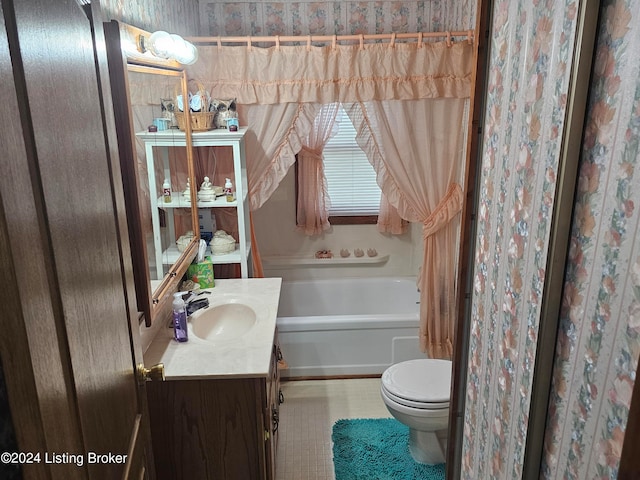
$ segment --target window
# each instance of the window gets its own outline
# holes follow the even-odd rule
[[[340,106],[336,121],[339,125],[339,132],[329,140],[323,152],[325,173],[330,201],[329,219],[332,224],[376,223],[379,210],[381,191],[376,182],[376,173],[364,153],[355,141],[356,131],[344,109]]]

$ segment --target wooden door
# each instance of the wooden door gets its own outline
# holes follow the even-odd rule
[[[112,110],[111,101],[99,8],[76,0],[4,1],[0,4],[0,238],[2,325],[0,347],[17,441],[22,453],[39,454],[39,461],[22,465],[23,478],[105,479],[128,478],[153,478],[149,431],[144,389],[135,380],[135,365],[141,362],[136,305]]]

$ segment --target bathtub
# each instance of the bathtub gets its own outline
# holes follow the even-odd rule
[[[419,324],[419,294],[416,289],[415,278],[405,277],[369,277],[283,282],[277,318],[278,337],[284,358],[289,367],[281,372],[283,378],[308,377],[339,377],[379,375],[391,364],[406,360],[425,357],[419,348],[418,334]]]

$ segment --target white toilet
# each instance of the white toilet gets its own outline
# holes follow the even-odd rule
[[[452,361],[447,360],[429,359],[415,359],[394,364],[385,370],[381,379],[381,396],[391,415],[410,428],[409,449],[414,461],[432,465],[445,462],[445,456],[448,428]]]

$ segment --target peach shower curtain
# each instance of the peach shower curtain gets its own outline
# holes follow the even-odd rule
[[[455,313],[455,275],[458,215],[462,203],[461,172],[452,165],[462,166],[463,142],[457,137],[467,129],[462,119],[465,98],[469,98],[473,50],[471,42],[463,41],[456,43],[401,43],[318,46],[309,45],[260,48],[256,46],[199,46],[200,61],[188,68],[189,77],[199,79],[216,98],[237,98],[241,123],[248,125],[253,135],[247,139],[248,174],[252,209],[258,209],[273,192],[312,132],[315,118],[323,105],[339,102],[358,105],[363,116],[355,128],[360,128],[366,151],[378,174],[378,181],[390,204],[406,219],[423,223],[425,246],[419,286],[421,291],[421,345],[433,357],[445,358],[451,356]],[[416,142],[432,137],[434,142]],[[396,112],[395,104],[404,106]],[[380,125],[374,125],[379,115]]]
[[[463,201],[462,183],[466,144],[466,106],[469,101],[461,97],[404,101],[365,102],[349,105],[347,111],[357,130],[357,140],[376,170],[378,183],[392,206],[396,207],[401,217],[423,225],[424,254],[418,281],[421,297],[420,346],[433,358],[450,358],[453,351],[453,338],[456,315],[456,270],[460,221],[459,214]]]
[[[323,105],[338,102],[346,103],[375,100],[409,100],[425,98],[464,98],[469,96],[473,46],[466,40],[459,42],[368,44],[322,46],[306,45],[294,46],[284,45],[261,48],[254,45],[236,46],[198,45],[199,61],[187,68],[188,77],[200,80],[215,98],[237,98],[241,123],[249,126],[252,135],[247,140],[247,160],[250,173],[249,182],[252,209],[258,209],[273,192],[291,165],[312,129],[315,117]],[[306,42],[306,37],[301,37],[301,42]]]
[[[307,235],[317,235],[330,228],[328,217],[329,206],[326,179],[324,172],[323,157],[322,153],[325,145],[336,132],[336,118],[340,104],[332,103],[323,106],[314,120],[314,125],[298,155],[298,179],[297,230]]]

